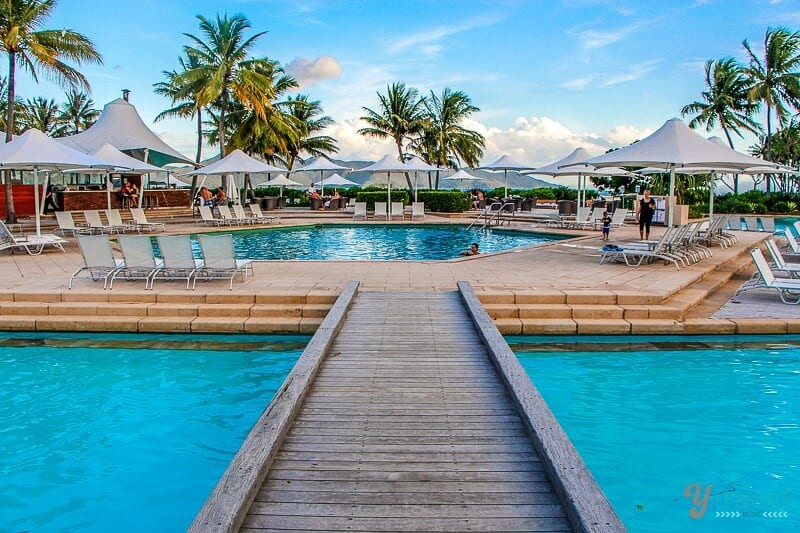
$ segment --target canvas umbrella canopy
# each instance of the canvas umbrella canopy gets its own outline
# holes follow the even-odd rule
[[[470,174],[463,169],[459,169],[457,172],[450,176],[444,177],[440,179],[450,181],[459,181],[459,188],[463,180],[482,180],[483,178]]]
[[[323,179],[320,184],[323,189],[325,186],[334,187],[341,187],[345,188],[359,185],[357,183],[343,177],[337,173],[336,173]]]
[[[414,201],[417,201],[417,192],[418,188],[417,183],[417,172],[428,172],[440,170],[440,168],[435,166],[430,165],[420,158],[416,156],[412,156],[409,160],[405,162],[408,166],[414,173]]]
[[[176,187],[190,187],[190,184],[184,182],[175,177],[173,174],[168,174],[168,185],[173,185]]]
[[[41,235],[40,211],[44,208],[40,205],[39,194],[39,179],[38,174],[40,170],[52,170],[61,171],[86,168],[91,169],[111,169],[118,168],[115,164],[72,149],[50,138],[42,132],[36,129],[31,129],[0,147],[0,168],[12,170],[23,170],[32,171],[34,179],[34,193],[36,234]]]
[[[387,192],[387,200],[388,204],[391,204],[391,182],[390,180],[392,172],[408,172],[413,171],[413,169],[393,155],[387,154],[371,165],[358,170],[361,172],[376,173],[387,172],[387,183],[388,187]]]
[[[236,149],[223,158],[211,164],[188,173],[185,175],[205,177],[197,187],[201,187],[204,182],[206,177],[210,175],[223,175],[260,174],[276,172],[282,172],[285,170],[268,164],[251,157],[246,154],[240,149]],[[233,196],[238,198],[238,191],[234,183],[233,188],[229,185],[229,192],[234,192]]]
[[[481,169],[497,171],[503,170],[504,174],[505,192],[505,196],[508,197],[508,178],[507,174],[508,170],[520,171],[525,170],[531,170],[534,168],[532,167],[516,161],[512,159],[507,155],[503,155],[495,161],[485,166],[479,167]]]
[[[592,166],[583,165],[579,167],[571,167],[570,165],[581,163],[590,157],[589,153],[586,149],[579,147],[566,156],[559,160],[544,166],[538,167],[532,170],[522,172],[522,174],[529,175],[544,175],[552,177],[577,177],[578,198],[577,202],[579,206],[585,205],[586,177],[609,176],[621,176],[630,175],[632,174],[620,168],[612,167],[598,169]]]
[[[284,187],[303,187],[303,184],[287,178],[285,174],[278,174],[276,177],[266,182],[261,183],[255,186],[258,187],[272,187],[276,186],[280,187],[280,196],[283,196],[283,191]]]
[[[672,228],[674,220],[675,169],[687,167],[711,167],[720,169],[739,170],[755,167],[771,167],[778,168],[776,164],[740,153],[710,141],[693,131],[680,119],[674,118],[669,120],[651,135],[627,147],[586,160],[582,163],[600,168],[609,167],[654,167],[666,169],[670,174],[669,197],[670,204],[668,224]]]
[[[325,156],[319,156],[301,167],[292,170],[292,172],[307,172],[320,171],[320,181],[323,182],[321,188],[321,194],[324,195],[324,187],[327,183],[324,183],[324,171],[347,171],[352,170],[351,168],[339,165],[333,162]]]

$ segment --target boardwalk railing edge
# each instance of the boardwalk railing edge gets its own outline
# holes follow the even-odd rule
[[[333,339],[339,330],[358,290],[359,282],[351,281],[340,295],[311,339],[293,368],[271,402],[259,418],[190,526],[188,531],[195,533],[204,532],[230,532],[238,530],[245,518],[247,510],[254,499],[260,486],[267,474],[277,452],[319,369],[321,363]]]
[[[462,298],[478,332],[520,412],[521,417],[531,436],[534,445],[541,458],[574,529],[583,532],[611,532],[626,531],[625,527],[575,448],[488,314],[483,307],[468,281],[459,281],[457,285]]]

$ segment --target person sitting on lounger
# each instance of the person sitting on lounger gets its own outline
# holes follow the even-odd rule
[[[224,190],[223,190],[221,186],[217,191],[217,192],[216,196],[214,200],[215,205],[219,206],[220,205],[227,205],[227,196]]]
[[[479,250],[479,246],[478,243],[474,242],[473,244],[472,242],[470,249],[462,251],[460,255],[465,256],[471,256],[478,255],[480,254]]]
[[[213,196],[211,192],[208,188],[204,186],[200,190],[198,194],[199,201],[201,205],[212,207],[214,203],[213,200]]]

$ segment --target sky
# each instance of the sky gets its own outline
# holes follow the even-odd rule
[[[254,46],[254,55],[272,57],[301,82],[300,91],[321,102],[325,113],[336,121],[327,133],[337,138],[341,159],[373,160],[394,151],[392,144],[360,136],[362,107],[377,108],[377,93],[393,82],[403,82],[425,94],[448,87],[466,92],[481,110],[465,124],[486,136],[485,164],[504,154],[531,165],[551,163],[581,145],[594,154],[640,139],[680,112],[682,106],[698,98],[704,87],[704,61],[730,56],[743,60],[742,40],[747,39],[759,50],[766,28],[782,25],[794,30],[800,27],[800,0],[674,0],[669,2],[632,0],[417,0],[391,1],[363,0],[136,0],[116,3],[93,0],[60,0],[47,27],[75,29],[92,39],[105,62],[80,67],[90,83],[97,108],[121,95],[121,89],[131,89],[131,101],[151,128],[179,151],[192,157],[197,146],[191,120],[152,121],[171,102],[153,93],[153,84],[163,79],[162,71],[175,69],[188,33],[199,34],[196,15],[243,14],[252,22],[253,32],[268,31]],[[64,90],[43,77],[37,85],[26,73],[20,73],[17,93],[24,98],[42,96],[62,101]],[[735,139],[736,149],[745,150],[754,139]],[[203,157],[214,155],[219,149],[205,147]]]

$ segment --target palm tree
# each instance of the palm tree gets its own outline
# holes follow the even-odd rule
[[[771,160],[772,112],[774,108],[780,125],[784,125],[791,114],[788,107],[796,109],[800,108],[800,74],[797,70],[800,66],[800,32],[791,33],[786,27],[768,28],[764,40],[764,55],[762,59],[755,54],[747,40],[742,43],[749,60],[749,65],[743,70],[751,85],[749,96],[752,101],[763,102],[766,107],[766,157]],[[767,184],[767,192],[770,188],[769,178]]]
[[[42,97],[34,97],[36,98],[26,100],[20,114],[20,121],[23,131],[34,127],[48,135],[52,135],[61,124],[60,117],[61,113],[58,105],[53,98],[49,100]]]
[[[309,101],[308,96],[300,94],[294,98],[289,97],[284,105],[289,108],[289,114],[296,119],[300,128],[297,142],[289,143],[286,153],[287,168],[291,170],[295,161],[302,151],[315,157],[338,152],[336,141],[333,137],[322,135],[315,135],[334,123],[331,117],[322,115],[323,111],[319,101]]]
[[[94,103],[87,93],[81,92],[73,89],[67,92],[66,96],[66,100],[61,108],[60,120],[63,124],[62,127],[55,132],[55,136],[62,136],[73,135],[85,130],[92,126],[100,115],[100,111],[94,107]]]
[[[404,153],[404,142],[423,132],[424,120],[424,105],[417,90],[413,88],[407,88],[404,83],[399,82],[388,86],[386,94],[377,93],[379,101],[379,107],[378,112],[367,107],[361,108],[368,114],[360,118],[370,126],[358,130],[359,134],[383,139],[392,138],[397,148],[399,158],[403,161]],[[406,172],[406,179],[410,190],[412,187],[410,177]]]
[[[481,110],[473,105],[468,95],[461,91],[454,91],[446,87],[438,97],[433,91],[423,101],[424,111],[424,131],[418,151],[429,163],[439,167],[458,168],[463,163],[471,167],[477,166],[483,154],[485,139],[480,133],[463,127],[461,123],[473,113]]]
[[[3,0],[0,4],[0,47],[7,55],[9,64],[6,122],[6,142],[10,141],[15,130],[14,110],[15,112],[16,67],[20,66],[25,70],[38,82],[37,68],[64,85],[80,87],[88,90],[89,86],[85,76],[64,61],[102,63],[102,59],[90,39],[79,33],[69,29],[55,30],[40,29],[46,22],[56,5],[56,0]],[[6,220],[11,223],[16,221],[13,202],[11,179],[5,179]]]
[[[161,71],[166,80],[154,84],[154,93],[170,98],[172,107],[161,112],[155,118],[156,122],[170,117],[187,118],[196,118],[197,136],[196,162],[200,163],[202,155],[203,127],[202,106],[198,105],[198,99],[197,94],[201,86],[198,82],[194,88],[185,86],[186,81],[181,75],[187,71],[199,66],[196,56],[179,57],[181,72],[175,71]]]
[[[230,17],[226,15],[210,21],[202,16],[197,16],[205,40],[190,34],[184,34],[193,42],[193,46],[184,46],[184,52],[197,65],[181,74],[181,88],[176,94],[178,99],[195,96],[197,108],[213,105],[217,111],[220,156],[224,157],[226,150],[226,116],[233,102],[237,101],[263,118],[271,107],[274,94],[270,93],[273,66],[269,59],[250,58],[249,54],[257,39],[267,32],[260,32],[246,39],[244,34],[251,26],[247,18],[241,15]]]

